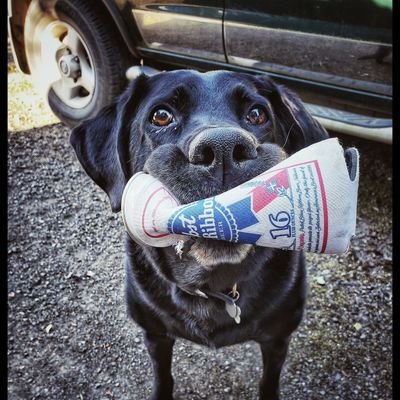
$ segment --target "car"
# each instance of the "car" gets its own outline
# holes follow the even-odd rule
[[[326,129],[392,144],[392,0],[271,0],[267,1],[243,0],[34,0],[8,0],[8,29],[17,66],[22,73],[31,74],[36,87],[45,95],[52,110],[66,125],[75,126],[94,115],[123,91],[129,80],[142,72],[149,74],[164,70],[188,68],[204,71],[219,69],[268,74],[278,82],[297,92],[310,112]]]

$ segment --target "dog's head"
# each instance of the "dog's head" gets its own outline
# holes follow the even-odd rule
[[[242,183],[277,164],[286,154],[290,155],[300,149],[328,137],[326,131],[310,116],[297,96],[286,88],[275,83],[265,75],[254,75],[222,71],[203,73],[183,70],[156,74],[152,76],[140,75],[114,103],[104,109],[94,118],[83,123],[72,131],[71,142],[81,163],[90,177],[108,194],[114,213],[120,210],[123,188],[134,173],[144,170],[160,180],[183,204],[218,194]],[[221,263],[239,263],[250,253],[251,245],[237,245],[200,239],[193,245],[189,254],[206,268]]]

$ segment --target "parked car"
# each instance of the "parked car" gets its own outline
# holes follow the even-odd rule
[[[72,126],[93,115],[123,90],[127,83],[126,71],[132,66],[138,66],[149,74],[159,69],[194,68],[199,70],[226,69],[256,73],[265,72],[298,93],[314,116],[328,129],[389,143],[392,139],[392,0],[172,0],[8,0],[9,29],[15,61],[21,71],[32,76],[38,88],[45,94],[54,113],[65,123]],[[128,71],[128,77],[139,70],[135,68]]]

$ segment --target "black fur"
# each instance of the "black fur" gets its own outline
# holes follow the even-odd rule
[[[120,211],[122,190],[129,179],[135,172],[144,170],[162,181],[183,204],[223,192],[255,176],[277,164],[282,159],[282,149],[289,155],[304,147],[328,137],[327,133],[307,112],[298,97],[286,88],[275,83],[266,76],[219,71],[204,74],[182,70],[137,78],[113,104],[72,131],[71,142],[86,172],[108,194],[114,212]],[[154,379],[152,399],[172,399],[171,358],[174,338],[179,337],[212,347],[218,347],[253,340],[260,344],[264,363],[264,371],[260,386],[261,399],[279,399],[279,373],[285,359],[290,336],[301,321],[306,295],[306,275],[303,253],[293,252],[201,239],[193,240],[185,247],[182,259],[177,256],[173,248],[153,248],[136,244],[127,235],[126,242],[126,297],[130,315],[145,331],[146,344],[153,363]],[[223,301],[211,297],[207,299],[193,294],[196,289],[225,292],[237,282],[240,295],[239,304],[242,310],[241,324],[237,324],[225,311]],[[165,127],[155,126],[150,119],[158,106],[168,110],[175,116],[173,122]],[[267,113],[267,120],[259,125],[252,125],[246,115],[255,107],[262,108]]]

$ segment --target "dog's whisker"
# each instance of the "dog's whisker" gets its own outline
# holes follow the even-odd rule
[[[285,142],[282,147],[282,151],[284,149],[288,141],[289,136],[291,131],[295,124],[296,123],[292,123],[291,127],[290,127],[286,137]]]
[[[265,142],[266,141],[268,141],[270,135],[271,137],[272,133],[273,132],[269,131],[267,132],[261,136],[259,140],[258,139],[259,144],[261,144]]]

